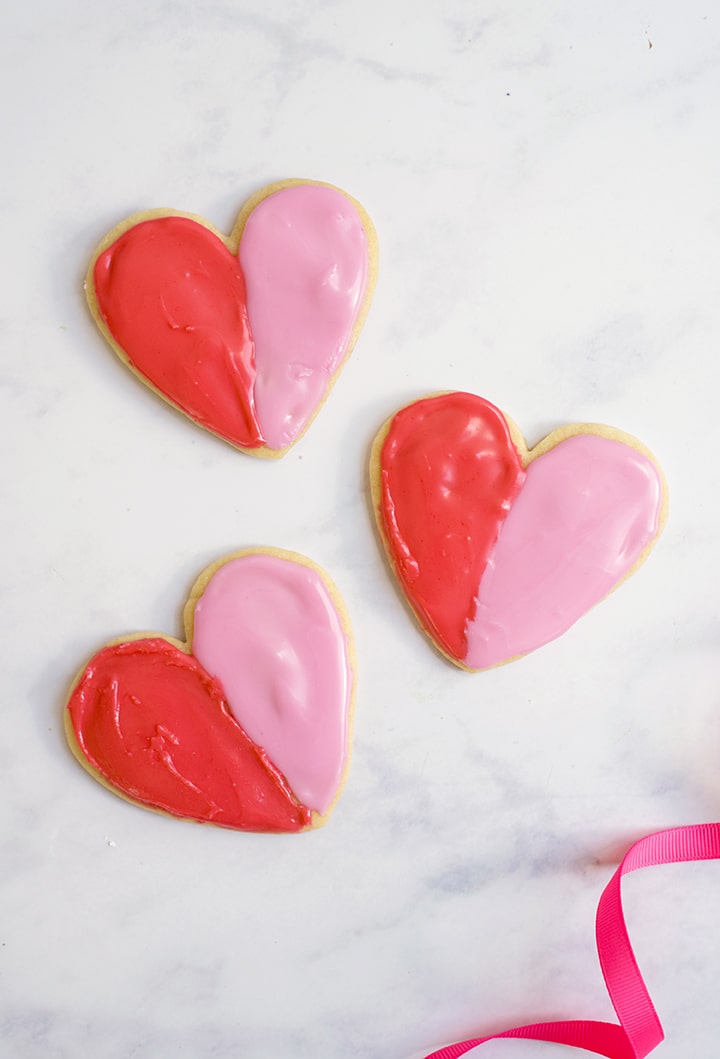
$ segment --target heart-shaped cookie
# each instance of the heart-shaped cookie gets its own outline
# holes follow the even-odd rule
[[[147,385],[194,421],[244,451],[263,456],[281,456],[305,431],[321,406],[359,334],[372,297],[377,269],[377,242],[371,220],[358,202],[331,185],[295,180],[270,185],[247,201],[228,239],[201,218],[162,209],[144,212],[125,220],[106,236],[93,256],[86,280],[88,303],[99,328],[118,355]]]
[[[186,643],[156,634],[138,635],[106,645],[89,662],[75,682],[66,707],[66,729],[71,749],[95,778],[134,803],[176,816],[241,830],[284,832],[300,831],[324,823],[337,798],[347,769],[354,684],[353,648],[348,618],[336,590],[324,573],[302,555],[274,550],[247,550],[217,561],[196,580],[185,609]]]
[[[467,670],[482,670],[518,658],[559,636],[638,567],[658,538],[666,518],[667,496],[663,476],[649,452],[633,438],[609,427],[579,423],[556,430],[530,451],[516,426],[488,401],[468,393],[448,393],[427,397],[402,409],[385,424],[375,441],[371,459],[371,484],[378,527],[396,576],[423,628],[451,661]]]

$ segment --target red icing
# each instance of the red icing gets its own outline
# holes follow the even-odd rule
[[[451,393],[421,400],[400,411],[392,420],[380,457],[382,495],[380,509],[389,550],[405,592],[424,625],[449,655],[462,661],[466,652],[466,626],[475,614],[475,594],[501,526],[526,476],[503,414],[483,398],[464,393]]]
[[[248,321],[245,281],[238,261],[216,235],[202,225],[188,218],[170,216],[141,222],[125,232],[97,258],[93,275],[96,299],[103,318],[116,343],[120,346],[134,368],[167,398],[191,418],[232,443],[247,449],[264,444],[254,407],[253,386],[255,377],[254,348]]]
[[[282,776],[230,715],[221,685],[207,674],[196,659],[162,638],[128,642],[106,647],[91,660],[67,703],[76,739],[87,760],[119,791],[136,801],[181,817],[249,831],[296,832],[311,824],[311,811],[295,802]]]

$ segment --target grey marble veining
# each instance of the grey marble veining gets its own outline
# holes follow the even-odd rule
[[[4,303],[0,325],[0,390],[6,439],[2,481],[4,688],[0,745],[0,1056],[41,1059],[196,1059],[417,1059],[448,1040],[549,1017],[613,1018],[593,949],[593,912],[603,887],[631,842],[654,829],[719,818],[720,662],[717,436],[720,244],[720,19],[710,4],[470,2],[251,2],[86,4],[42,1],[6,12],[2,40]],[[169,821],[125,804],[92,782],[64,747],[61,706],[73,675],[104,640],[138,629],[181,634],[181,609],[193,579],[214,557],[256,543],[307,552],[333,576],[353,617],[360,673],[353,762],[345,790],[327,829],[300,837],[245,836]],[[481,393],[509,412],[532,444],[564,421],[606,421],[640,437],[658,456],[671,486],[671,515],[665,535],[643,569],[563,638],[511,666],[473,677],[454,670],[422,638],[389,578],[368,514],[366,460],[374,432],[396,407],[427,392],[456,387]],[[333,394],[305,439],[279,464],[245,458],[163,407],[106,349],[83,304],[82,278],[97,240],[124,215],[158,205],[196,212],[228,232],[246,196],[286,175],[338,183],[363,202],[376,223],[381,251],[380,281],[366,328]],[[666,1030],[665,1059],[714,1054],[718,1032],[718,863],[658,869],[627,880],[629,930]],[[551,1046],[498,1042],[477,1054],[515,1059],[572,1054]]]

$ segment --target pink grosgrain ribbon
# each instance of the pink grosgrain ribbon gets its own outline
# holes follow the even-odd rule
[[[672,829],[642,838],[630,848],[601,896],[596,916],[596,941],[599,959],[608,992],[620,1024],[581,1020],[531,1024],[489,1036],[452,1044],[430,1054],[424,1059],[457,1059],[473,1049],[491,1040],[506,1038],[520,1038],[567,1045],[613,1059],[643,1059],[664,1040],[663,1030],[640,972],[630,943],[622,907],[621,882],[624,876],[639,869],[658,865],[720,858],[720,822]]]

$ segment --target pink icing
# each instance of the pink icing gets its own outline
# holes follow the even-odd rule
[[[265,554],[251,554],[234,559],[221,566],[209,582],[194,610],[193,653],[207,672],[220,680],[233,716],[256,744],[262,747],[301,803],[323,814],[330,807],[344,773],[348,750],[348,718],[353,682],[347,640],[339,614],[322,578],[314,569],[284,558]]]
[[[301,185],[285,188],[265,198],[251,213],[242,234],[238,254],[246,282],[248,311],[254,343],[257,373],[255,395],[257,415],[267,446],[276,449],[286,448],[306,426],[325,395],[332,378],[347,353],[349,341],[365,289],[368,266],[368,242],[363,224],[352,202],[337,189],[318,185]]]
[[[663,495],[661,478],[654,463],[631,446],[595,435],[574,435],[528,464],[526,481],[504,522],[478,589],[475,617],[468,624],[465,664],[472,669],[486,668],[528,652],[559,636],[601,599],[626,575],[656,534]]]

